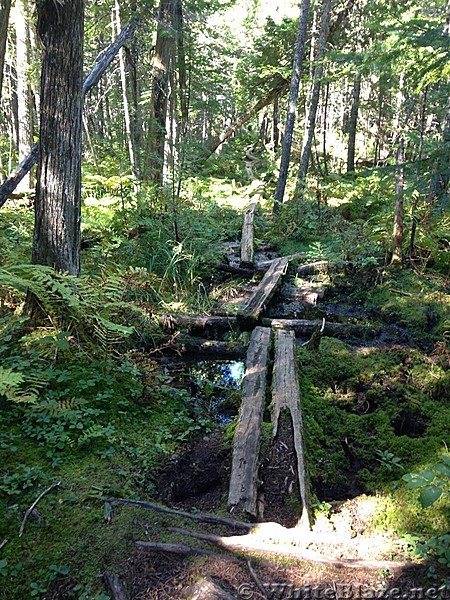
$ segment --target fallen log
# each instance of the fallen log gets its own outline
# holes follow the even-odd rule
[[[128,600],[128,595],[118,575],[114,573],[105,572],[103,575],[103,580],[107,591],[113,600]]]
[[[183,595],[191,600],[238,600],[239,596],[231,595],[222,588],[209,576],[205,576],[198,582],[190,586],[185,590]]]
[[[255,193],[250,202],[245,212],[241,238],[241,249],[240,268],[252,268],[254,263],[254,214],[260,200],[264,192],[264,182],[258,182],[258,186]]]
[[[241,330],[251,330],[259,320],[262,312],[268,304],[281,280],[286,271],[289,261],[288,257],[284,257],[279,259],[274,260],[255,291],[250,297],[245,300],[237,314],[237,321]]]
[[[116,503],[148,509],[166,514],[170,514],[197,521],[203,523],[208,523],[222,525],[236,529],[242,529],[248,531],[255,527],[252,524],[220,516],[207,513],[190,513],[147,502],[117,498],[115,499],[109,499],[106,501],[112,505]]]
[[[296,270],[297,274],[304,275],[315,274],[313,273],[325,271],[329,265],[329,261],[323,260],[322,261],[318,261],[299,266]]]
[[[172,333],[178,327],[191,331],[236,331],[238,328],[236,317],[226,317],[210,316],[206,315],[202,316],[179,314],[164,314],[159,317],[158,321],[161,328]]]
[[[309,528],[309,499],[304,446],[303,420],[302,416],[299,384],[296,369],[295,344],[296,345],[294,332],[280,329],[276,333],[276,353],[273,374],[272,401],[272,424],[273,428],[272,437],[274,441],[277,437],[279,421],[282,411],[287,410],[290,414],[296,461],[296,469],[302,507],[301,524]]]
[[[313,286],[315,285],[307,286],[306,285],[299,287],[287,286],[283,286],[280,290],[280,294],[283,299],[293,300],[297,300],[302,301],[309,304],[316,304],[318,300],[323,300],[327,289],[323,286]]]
[[[181,556],[203,556],[226,560],[227,561],[237,563],[241,563],[241,561],[238,557],[232,556],[194,547],[181,543],[169,543],[142,541],[136,541],[135,544],[137,548],[145,552],[166,553],[175,554]]]
[[[164,329],[168,331],[173,331],[178,327],[194,332],[208,332],[239,331],[239,325],[236,317],[216,316],[200,316],[179,314],[160,315],[159,319],[159,325]],[[322,320],[318,319],[314,320],[300,319],[287,319],[269,318],[263,317],[261,321],[262,326],[271,328],[282,329],[293,329],[297,335],[304,337],[310,337],[318,326],[322,327]],[[354,337],[368,339],[377,335],[377,329],[366,325],[357,325],[345,323],[338,323],[326,321],[325,328],[323,334],[329,337],[335,337],[343,339]]]
[[[323,334],[330,337],[335,337],[343,339],[354,337],[362,338],[375,337],[377,333],[375,328],[364,325],[356,325],[345,323],[326,322]],[[317,328],[322,326],[322,320],[288,319],[262,318],[262,325],[266,327],[270,327],[278,329],[292,329],[297,334],[301,336],[306,336],[310,337]]]
[[[233,453],[228,500],[228,505],[232,511],[238,505],[247,513],[255,517],[257,513],[257,489],[260,441],[266,389],[267,367],[271,332],[269,328],[256,327],[252,334],[247,355],[246,368],[242,385],[242,400],[233,445]]]
[[[352,559],[336,558],[323,555],[292,544],[264,542],[254,534],[249,534],[241,536],[237,536],[223,537],[211,534],[203,534],[174,527],[168,527],[169,531],[204,541],[235,552],[252,552],[276,555],[278,557],[286,557],[295,559],[306,562],[310,562],[323,565],[327,567],[342,568],[354,568],[371,571],[375,570],[387,569],[392,572],[397,569],[402,569],[411,563],[397,561]],[[311,542],[311,537],[307,539]]]

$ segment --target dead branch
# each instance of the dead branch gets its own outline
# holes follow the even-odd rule
[[[19,536],[20,538],[23,534],[26,523],[29,516],[43,497],[53,489],[60,486],[62,484],[62,480],[58,482],[54,483],[44,490],[33,503],[30,507],[25,513],[19,532]]]
[[[189,513],[177,510],[151,503],[141,501],[124,499],[109,499],[106,501],[113,505],[116,503],[144,508],[167,514],[172,514],[204,523],[210,523],[222,525],[236,529],[243,529],[249,531],[255,526],[252,524],[239,521],[225,517],[204,513]]]

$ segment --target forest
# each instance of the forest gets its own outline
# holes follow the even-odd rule
[[[439,600],[450,598],[450,0],[103,0],[0,0],[0,599],[151,600],[236,600],[240,598],[343,600],[369,598]]]

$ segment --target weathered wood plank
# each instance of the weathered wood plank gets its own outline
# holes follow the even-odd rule
[[[246,369],[242,385],[242,399],[235,436],[229,489],[228,504],[231,508],[240,505],[244,511],[254,516],[257,512],[257,477],[261,429],[266,391],[267,365],[271,332],[270,328],[256,327],[252,334],[247,355]]]
[[[250,203],[247,208],[244,215],[244,221],[242,229],[241,244],[241,251],[240,268],[252,268],[254,264],[254,215],[258,204],[264,192],[264,182],[258,181],[258,185],[255,193],[251,199]]]
[[[296,369],[295,344],[295,333],[291,330],[278,329],[276,333],[276,353],[273,374],[272,401],[272,414],[273,440],[277,436],[279,420],[282,410],[290,411],[297,468],[297,476],[302,504],[301,524],[309,527],[309,501],[303,437],[303,421],[302,417],[299,384]]]
[[[288,257],[285,257],[274,260],[258,286],[254,294],[244,301],[237,315],[237,319],[239,326],[242,330],[251,330],[259,320],[262,312],[269,302],[286,271],[289,261]]]

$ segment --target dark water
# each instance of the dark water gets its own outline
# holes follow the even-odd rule
[[[189,373],[191,395],[194,400],[196,412],[220,424],[225,424],[231,421],[238,412],[240,401],[240,390],[245,367],[243,361],[229,361],[221,360],[211,361],[206,360],[186,365]]]

